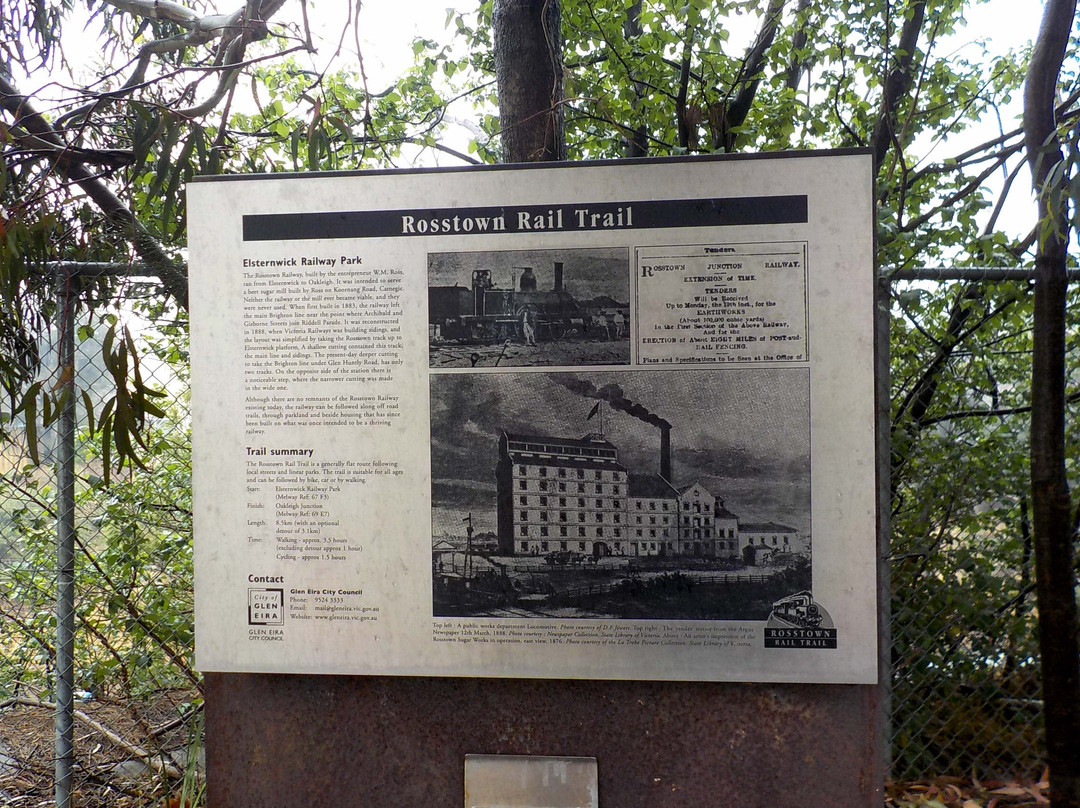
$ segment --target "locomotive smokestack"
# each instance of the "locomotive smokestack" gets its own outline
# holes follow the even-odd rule
[[[660,440],[660,475],[669,482],[671,482],[671,459],[670,436],[671,428],[670,424],[665,424],[660,427],[661,431]]]
[[[554,263],[554,280],[553,289],[555,292],[559,292],[563,291],[563,263],[558,261]]]

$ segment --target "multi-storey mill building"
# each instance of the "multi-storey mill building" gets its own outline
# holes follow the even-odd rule
[[[600,434],[590,434],[581,439],[502,433],[499,446],[499,458],[496,468],[499,551],[505,555],[542,555],[559,551],[578,552],[594,556],[678,556],[731,558],[739,553],[738,517],[725,509],[723,502],[698,482],[679,491],[670,482],[670,429],[661,430],[660,474],[632,474],[619,462],[618,449]]]
[[[496,467],[498,529],[500,552],[506,555],[534,555],[563,550],[594,555],[625,554],[627,547],[626,525],[627,471],[619,462],[617,448],[600,435],[589,435],[581,439],[504,433],[500,438],[498,463]]]

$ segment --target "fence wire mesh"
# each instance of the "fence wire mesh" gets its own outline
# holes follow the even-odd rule
[[[1029,283],[975,276],[946,282],[928,275],[891,283],[892,529],[892,670],[891,763],[896,779],[948,774],[984,776],[1031,773],[1043,763],[1036,641],[1033,560],[1027,496],[1031,332]],[[146,313],[126,303],[121,309],[95,310],[77,320],[76,385],[80,392],[76,450],[76,615],[73,800],[76,805],[201,805],[201,691],[193,660],[190,446],[185,327],[168,312]],[[24,411],[13,416],[9,405],[0,471],[0,752],[0,805],[48,805],[53,801],[55,764],[53,701],[56,688],[57,506],[53,428],[26,428],[43,414]],[[115,440],[102,425],[118,417],[116,349],[125,327],[145,385],[164,393],[136,448],[142,464],[116,469]],[[1070,402],[1070,457],[1078,458],[1075,395]],[[43,389],[56,388],[64,373],[46,360]],[[1079,336],[1071,326],[1069,367],[1076,367]],[[55,357],[56,344],[42,350]]]
[[[193,667],[193,611],[189,436],[186,355],[180,330],[159,330],[129,306],[122,316],[114,310],[78,319],[75,388],[80,391],[75,446],[75,625],[73,733],[70,802],[77,806],[189,804],[201,793],[201,681]],[[56,476],[57,425],[27,429],[26,422],[44,414],[24,411],[7,423],[8,441],[4,444],[0,504],[0,620],[5,625],[0,646],[0,805],[43,805],[53,803],[58,749],[54,740],[58,680],[56,636],[58,490]],[[161,416],[149,420],[139,452],[141,464],[119,468],[103,447],[103,426],[117,417],[116,354],[108,361],[109,347],[126,338],[138,356],[142,383],[160,393]],[[52,344],[43,345],[43,388],[61,401],[64,375],[56,360],[61,326],[56,324]]]
[[[1027,279],[1003,281],[1004,272],[950,271],[947,283],[931,272],[911,273],[912,280],[893,283],[891,302],[891,635],[892,773],[899,780],[941,773],[982,778],[1034,775],[1044,762],[1036,625],[1034,560],[1028,498],[1032,334],[1031,285]],[[1077,458],[1076,396],[1069,402],[1069,457]],[[1068,366],[1077,367],[1077,332],[1072,322]]]

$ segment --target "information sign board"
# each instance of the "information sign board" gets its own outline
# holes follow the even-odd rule
[[[196,566],[197,665],[209,671],[869,683],[877,680],[877,632],[872,165],[867,152],[828,152],[769,156],[199,179],[189,187]]]

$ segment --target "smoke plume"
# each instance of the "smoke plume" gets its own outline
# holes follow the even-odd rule
[[[587,380],[570,377],[565,377],[557,374],[550,377],[556,382],[572,392],[587,398],[598,400],[606,402],[614,409],[622,411],[647,423],[662,429],[670,429],[671,425],[667,420],[651,412],[644,406],[626,398],[622,389],[618,384],[612,383],[606,385],[601,388],[597,388]]]

